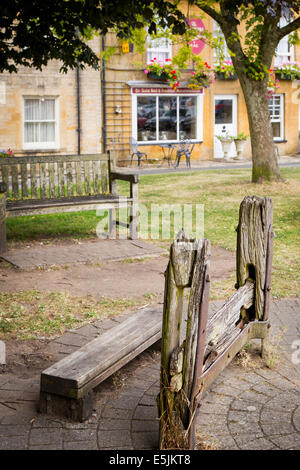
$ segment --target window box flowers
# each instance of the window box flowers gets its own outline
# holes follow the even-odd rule
[[[9,148],[8,150],[4,150],[0,151],[0,158],[2,157],[6,158],[4,157],[8,157],[13,156],[13,151]]]
[[[235,72],[235,70],[231,60],[223,60],[222,62],[216,65],[215,65],[214,69],[215,71],[215,75],[217,79],[236,79],[238,78]]]
[[[144,71],[148,79],[168,82],[173,90],[177,89],[179,85],[179,80],[180,76],[179,71],[174,68],[172,64],[171,59],[165,59],[165,64],[155,58],[150,61],[150,62],[146,67]]]
[[[188,80],[188,87],[192,89],[197,89],[206,88],[210,86],[214,81],[214,73],[210,66],[205,61],[202,65],[198,63],[195,70],[191,72],[191,74]]]
[[[283,63],[275,69],[276,78],[278,79],[285,80],[289,80],[300,79],[300,63],[298,62],[292,62],[288,61],[290,62],[285,62]]]

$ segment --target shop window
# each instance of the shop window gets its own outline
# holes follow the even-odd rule
[[[289,37],[288,35],[286,36],[280,40],[276,49],[274,60],[274,66],[277,67],[285,63],[290,61],[294,61],[294,49],[293,45],[289,44]],[[287,25],[289,22],[286,18],[282,17],[281,18],[279,24],[281,28]]]
[[[139,142],[154,142],[177,141],[186,139],[193,140],[201,140],[202,136],[202,95],[196,96],[180,95],[182,96],[163,96],[141,95],[135,95],[136,123],[136,137]]]
[[[283,140],[284,136],[284,126],[283,103],[283,94],[277,94],[270,97],[269,102],[269,109],[270,115],[273,131],[274,140]]]
[[[41,149],[58,148],[58,123],[57,114],[58,116],[57,108],[58,106],[57,99],[53,98],[24,98],[23,123],[23,145],[24,149]]]

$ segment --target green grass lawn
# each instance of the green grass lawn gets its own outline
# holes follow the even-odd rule
[[[244,196],[249,195],[268,196],[272,198],[274,209],[274,227],[275,233],[272,284],[272,294],[276,297],[294,296],[299,294],[299,286],[298,275],[300,268],[299,254],[300,212],[300,167],[282,168],[282,174],[287,181],[280,183],[267,183],[260,185],[250,183],[251,170],[225,170],[203,171],[142,176],[139,188],[139,202],[149,207],[151,203],[162,204],[204,204],[204,236],[210,240],[213,245],[217,245],[230,250],[235,250],[239,206]],[[96,237],[96,226],[101,217],[95,215],[95,211],[74,213],[37,216],[18,217],[7,219],[8,241],[26,241],[64,237],[77,238]],[[120,193],[126,194],[127,187],[125,183],[120,183]]]

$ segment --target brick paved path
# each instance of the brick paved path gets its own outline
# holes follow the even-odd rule
[[[155,398],[158,392],[159,376],[159,351],[154,350],[146,352],[97,388],[95,410],[90,419],[83,423],[73,423],[67,420],[37,414],[36,407],[39,391],[39,375],[29,378],[16,377],[6,373],[0,375],[0,449],[119,449],[156,449],[158,442],[158,425]],[[197,421],[197,431],[205,441],[220,449],[300,449],[300,380],[299,375],[300,365],[293,364],[291,360],[293,340],[300,340],[300,300],[290,299],[272,302],[270,315],[273,335],[278,333],[282,326],[287,326],[283,340],[284,349],[281,353],[279,365],[272,369],[260,366],[244,368],[235,361],[220,375],[204,398]],[[55,353],[55,359],[67,354],[123,319],[123,317],[96,323],[68,333],[50,343],[49,350]]]

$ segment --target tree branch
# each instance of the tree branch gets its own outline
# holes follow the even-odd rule
[[[260,42],[259,47],[259,51],[258,53],[263,63],[269,68],[270,68],[273,56],[274,56],[276,47],[279,41],[279,40],[276,34],[273,33],[276,31],[276,26],[278,22],[278,19],[267,15],[264,18],[264,22],[261,34]]]
[[[292,22],[281,28],[278,28],[278,32],[277,34],[278,38],[278,42],[285,36],[291,33],[297,29],[300,28],[300,17],[299,17]]]
[[[196,1],[195,3],[203,12],[207,14],[211,17],[218,23],[221,25],[224,21],[224,20],[223,16],[211,7],[207,5],[207,2],[200,1]]]

